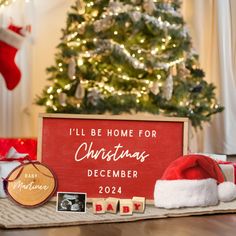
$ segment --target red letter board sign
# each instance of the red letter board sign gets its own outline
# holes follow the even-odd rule
[[[86,192],[89,198],[104,198],[108,197],[127,198],[131,198],[134,196],[141,196],[152,201],[155,182],[159,179],[170,162],[187,152],[187,144],[188,120],[185,118],[168,118],[152,116],[117,116],[50,114],[40,115],[40,130],[38,146],[38,159],[53,169],[58,178],[58,191],[65,192]]]

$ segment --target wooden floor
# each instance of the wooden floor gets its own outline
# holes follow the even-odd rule
[[[175,218],[162,219],[154,220],[148,220],[129,223],[122,223],[102,224],[78,226],[68,227],[46,228],[35,229],[17,230],[0,230],[0,236],[62,236],[206,236],[217,236],[215,235],[224,236],[232,236],[236,235],[236,214],[218,214],[220,215],[199,216]]]

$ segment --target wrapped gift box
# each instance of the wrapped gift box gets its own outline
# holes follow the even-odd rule
[[[2,197],[6,197],[5,190],[4,192],[3,185],[3,179],[7,177],[11,171],[21,164],[26,158],[25,158],[27,155],[27,159],[36,160],[37,155],[37,141],[35,138],[31,139],[14,139],[0,138],[0,198]]]
[[[219,161],[219,165],[225,177],[226,181],[232,182],[236,184],[236,163],[231,162],[227,162]]]
[[[0,178],[1,176],[0,185],[0,198],[5,198],[6,196],[3,185],[3,179],[4,179],[8,176],[11,171],[21,164],[19,161],[13,161],[9,162],[5,161],[0,161]]]

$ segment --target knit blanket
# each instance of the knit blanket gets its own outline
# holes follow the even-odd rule
[[[145,212],[144,214],[135,213],[131,216],[120,216],[119,213],[115,214],[103,214],[97,215],[93,214],[92,210],[92,206],[88,204],[86,213],[80,213],[56,212],[56,202],[50,202],[40,207],[32,209],[27,209],[16,205],[7,199],[0,199],[0,227],[3,228],[13,229],[14,228],[35,228],[44,227],[67,226],[77,225],[92,224],[104,223],[121,222],[127,222],[143,220],[164,218],[171,217],[180,217],[194,215],[214,214],[219,213],[231,213],[236,212],[236,200],[231,202],[225,203],[221,202],[218,206],[205,207],[185,208],[168,210],[155,207],[147,204]]]

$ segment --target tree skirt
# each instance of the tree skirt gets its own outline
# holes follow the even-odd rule
[[[140,214],[136,213],[131,216],[120,216],[119,213],[115,214],[108,214],[96,215],[92,213],[91,205],[88,205],[87,212],[85,213],[73,213],[57,212],[56,209],[55,202],[50,202],[43,206],[38,208],[32,209],[26,209],[18,206],[11,202],[7,199],[0,199],[0,228],[29,228],[48,227],[91,224],[103,223],[122,222],[126,222],[150,219],[154,219],[172,217],[178,217],[194,215],[199,215],[221,213],[231,213],[236,212],[236,201],[231,202],[227,203],[221,203],[217,206],[208,207],[186,208],[170,210],[157,208],[153,206],[146,206],[145,214]]]

